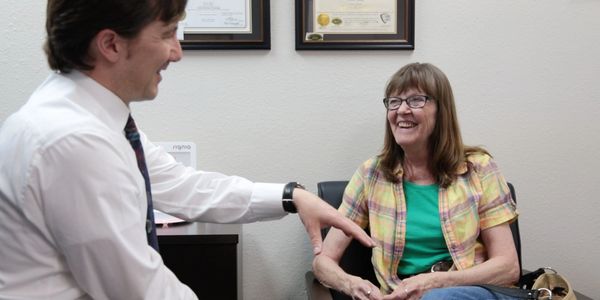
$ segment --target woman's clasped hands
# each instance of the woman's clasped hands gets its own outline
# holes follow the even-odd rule
[[[384,299],[378,287],[369,281],[356,276],[352,276],[346,291],[341,291],[351,296],[353,300],[382,300]]]
[[[392,293],[381,298],[383,300],[416,300],[420,299],[425,292],[434,287],[430,284],[433,282],[432,277],[435,276],[434,273],[425,273],[408,278],[404,279]]]

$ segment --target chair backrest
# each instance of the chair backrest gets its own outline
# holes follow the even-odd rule
[[[371,249],[363,246],[354,239],[346,250],[340,261],[340,265],[347,273],[367,279],[376,285],[379,285],[375,276],[371,262]],[[349,181],[325,181],[317,183],[318,194],[321,198],[334,207],[338,208],[342,201],[344,191]],[[520,269],[522,269],[521,250],[521,246],[518,220],[515,220],[510,226],[518,256]],[[341,299],[352,299],[348,297],[332,290],[332,295],[334,300]],[[514,187],[511,183],[507,183],[512,197],[516,201],[516,196]],[[327,228],[322,231],[323,238],[327,234]],[[367,234],[369,229],[367,228]]]
[[[520,269],[519,277],[523,276],[522,275],[522,265],[521,244],[520,232],[519,230],[518,219],[517,217],[510,225],[511,230],[518,257],[519,265],[519,271]],[[509,188],[512,198],[515,202],[515,204],[517,200],[516,198],[516,194],[514,186],[509,182],[507,183]]]
[[[375,275],[373,267],[371,263],[372,250],[369,248],[364,246],[355,240],[352,240],[340,260],[339,264],[342,269],[349,274],[355,275],[368,280],[377,286],[379,285]],[[317,184],[319,197],[320,197],[332,206],[337,208],[341,204],[344,191],[348,181],[325,181]],[[342,300],[351,299],[351,298],[332,289],[331,288],[332,300]],[[325,229],[321,232],[324,238],[328,230]],[[365,229],[369,234],[369,228]]]

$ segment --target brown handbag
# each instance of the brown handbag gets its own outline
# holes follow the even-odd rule
[[[576,300],[576,297],[571,285],[567,279],[563,276],[559,274],[554,270],[550,268],[542,268],[544,271],[544,273],[538,276],[535,280],[533,285],[532,290],[546,289],[551,291],[552,299],[559,300]],[[544,297],[539,299],[545,299]]]
[[[572,287],[568,280],[553,269],[548,267],[545,267],[524,275],[519,279],[519,288],[504,287],[485,284],[477,285],[491,291],[507,295],[521,299],[558,300],[576,300],[576,296]]]

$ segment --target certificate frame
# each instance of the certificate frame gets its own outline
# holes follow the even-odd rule
[[[250,19],[251,29],[249,33],[232,31],[206,32],[196,32],[190,33],[183,31],[183,39],[179,39],[181,45],[183,50],[234,50],[257,49],[271,49],[270,30],[270,0],[247,0],[250,4]],[[188,8],[186,8],[186,15],[188,12]]]
[[[325,0],[295,0],[296,28],[296,50],[414,50],[414,26],[415,4],[415,0],[385,0],[395,2],[396,12],[395,32],[389,33],[363,33],[349,32],[319,33],[318,30],[314,30],[315,24],[314,8],[316,2]]]

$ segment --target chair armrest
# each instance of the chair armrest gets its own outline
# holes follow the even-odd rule
[[[321,284],[315,277],[312,271],[308,271],[305,275],[305,285],[307,293],[307,300],[332,300],[332,296],[330,290],[326,287]]]

